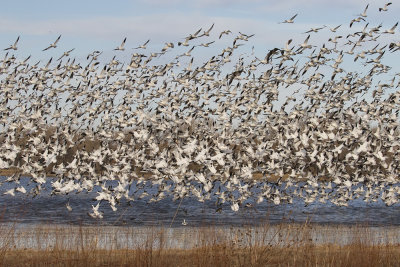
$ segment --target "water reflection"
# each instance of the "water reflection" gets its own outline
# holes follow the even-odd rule
[[[32,223],[46,223],[84,225],[120,225],[139,226],[158,225],[167,226],[171,225],[175,227],[181,226],[184,219],[189,226],[214,225],[239,226],[245,224],[258,225],[267,221],[271,224],[285,222],[294,222],[298,223],[311,222],[325,224],[355,224],[359,223],[373,225],[400,225],[399,204],[388,207],[380,200],[373,203],[366,203],[359,199],[350,201],[348,207],[341,207],[328,203],[322,203],[316,202],[306,206],[302,199],[295,199],[292,204],[284,204],[276,205],[265,201],[259,204],[249,205],[249,207],[242,206],[237,213],[232,211],[229,204],[224,203],[217,213],[216,199],[211,199],[202,203],[193,198],[186,198],[181,201],[174,201],[169,197],[157,202],[148,203],[148,199],[140,199],[129,203],[121,202],[116,212],[112,211],[107,202],[101,204],[101,209],[104,213],[104,219],[96,220],[88,216],[87,212],[91,210],[91,204],[95,205],[97,203],[93,198],[97,195],[95,190],[89,193],[72,194],[64,196],[50,196],[50,190],[45,190],[39,196],[35,197],[18,194],[14,197],[7,195],[0,194],[1,221],[5,222]],[[2,187],[2,193],[16,185],[4,183]],[[33,186],[27,185],[29,179],[21,179],[21,184],[26,186],[29,191]],[[151,193],[155,193],[158,189],[149,187],[145,189]],[[68,202],[73,209],[70,213],[65,206]],[[47,189],[50,184],[46,184]]]

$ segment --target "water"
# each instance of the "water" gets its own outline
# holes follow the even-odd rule
[[[104,214],[104,219],[92,219],[87,213],[91,211],[91,205],[96,205],[97,201],[92,199],[97,196],[95,190],[89,193],[81,193],[77,194],[50,196],[49,190],[45,190],[35,198],[17,193],[15,197],[1,194],[16,185],[5,183],[2,187],[0,198],[1,222],[14,222],[22,224],[30,224],[43,223],[76,225],[143,226],[170,226],[177,227],[181,226],[184,219],[189,226],[205,226],[210,225],[225,226],[257,225],[267,222],[271,224],[285,222],[303,223],[308,222],[323,224],[366,224],[374,226],[400,225],[400,204],[387,207],[381,200],[374,203],[366,203],[361,200],[352,200],[347,207],[341,207],[328,203],[313,203],[307,206],[299,199],[290,204],[275,205],[265,201],[252,207],[242,206],[238,212],[233,212],[228,204],[224,204],[219,212],[216,211],[215,198],[202,203],[193,198],[186,198],[181,201],[174,201],[169,197],[158,202],[148,203],[148,199],[136,200],[129,204],[122,201],[115,213],[106,202],[101,203],[100,209]],[[28,179],[21,179],[21,184],[26,186]],[[73,210],[69,212],[66,207],[68,201]],[[157,189],[147,188],[150,192]]]

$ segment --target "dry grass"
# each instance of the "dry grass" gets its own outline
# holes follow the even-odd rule
[[[1,261],[2,266],[398,266],[400,258],[399,247],[369,247],[355,244],[343,247],[338,247],[330,245],[314,247],[315,246],[296,248],[266,248],[240,249],[223,245],[218,245],[186,250],[163,249],[109,250],[92,250],[82,251],[76,250],[70,251],[54,249],[49,251],[17,250],[9,251]]]
[[[41,225],[28,229],[19,229],[11,225],[1,227],[0,266],[164,266],[320,266],[399,266],[400,260],[400,246],[395,243],[379,244],[368,227],[353,227],[353,239],[348,244],[330,243],[315,243],[311,236],[315,226],[309,225],[299,225],[283,224],[276,226],[229,228],[206,227],[173,229],[167,228],[147,228],[145,231],[130,227],[115,227],[107,229],[92,227],[81,227],[65,226],[61,227]],[[332,234],[340,236],[345,227],[331,227]],[[179,240],[179,245],[172,244],[169,239]],[[26,248],[18,242],[22,240],[26,242]],[[128,240],[136,240],[136,243],[129,243]],[[105,232],[109,235],[104,238]]]

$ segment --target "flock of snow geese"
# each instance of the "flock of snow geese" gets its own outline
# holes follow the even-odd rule
[[[391,61],[400,49],[397,26],[369,25],[368,6],[348,24],[331,28],[324,26],[305,31],[308,35],[303,43],[295,44],[291,38],[283,48],[272,48],[260,59],[253,53],[239,54],[253,35],[228,30],[215,34],[219,39],[209,40],[214,25],[204,30],[200,29],[176,43],[168,43],[158,52],[148,52],[149,40],[136,47],[126,63],[114,56],[110,61],[101,60],[101,51],[92,51],[82,63],[74,59],[72,49],[62,53],[57,61],[50,59],[43,64],[30,62],[30,57],[19,61],[11,52],[18,49],[19,38],[9,46],[0,62],[0,170],[12,172],[2,183],[15,183],[4,195],[28,194],[35,196],[50,182],[52,196],[96,191],[95,204],[89,216],[102,219],[101,203],[108,202],[115,212],[121,200],[134,204],[135,200],[144,198],[152,202],[168,197],[178,200],[191,197],[203,202],[214,198],[218,209],[225,203],[234,211],[266,201],[276,204],[292,202],[294,198],[303,199],[306,205],[315,201],[346,205],[351,200],[360,198],[366,201],[382,201],[390,206],[399,201],[400,147],[399,115],[400,101],[400,72],[384,62]],[[217,54],[206,59],[193,53],[207,47],[218,49],[218,43],[231,37],[232,41]],[[117,54],[128,49],[126,37],[115,50]],[[20,181],[25,176],[30,178],[31,189],[27,190]],[[56,49],[62,35],[43,50]],[[391,2],[375,11],[382,15],[389,10]],[[157,193],[148,193],[145,188],[148,183],[157,188]],[[297,14],[281,23],[294,23]],[[327,40],[320,36],[320,32],[331,33]],[[318,45],[310,44],[313,38]],[[340,30],[349,35],[339,35]]]

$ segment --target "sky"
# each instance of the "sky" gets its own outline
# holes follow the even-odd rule
[[[126,36],[126,50],[130,53],[134,52],[133,48],[150,39],[149,50],[160,50],[166,42],[177,42],[200,28],[207,29],[211,24],[216,23],[209,39],[216,39],[221,31],[229,29],[235,33],[241,32],[255,35],[248,47],[249,50],[254,44],[257,53],[265,54],[275,46],[282,47],[288,39],[303,40],[306,36],[303,32],[313,27],[343,25],[341,30],[345,31],[351,19],[362,13],[368,1],[362,0],[209,0],[188,1],[184,0],[112,0],[71,0],[67,1],[49,0],[17,0],[4,2],[0,11],[0,50],[8,47],[20,36],[17,54],[22,57],[30,55],[34,58],[46,59],[52,56],[59,56],[65,51],[75,48],[72,55],[83,58],[92,51],[99,50],[111,54]],[[378,8],[388,1],[371,1],[368,11],[368,19],[377,23],[383,22],[388,29],[397,21],[400,8],[400,3],[395,3],[389,6],[389,12],[378,12]],[[42,50],[55,40],[61,34],[62,36],[57,48],[42,52]],[[279,24],[277,23],[291,17],[298,12],[294,24]],[[330,33],[326,28],[321,34],[313,36],[314,40]]]

